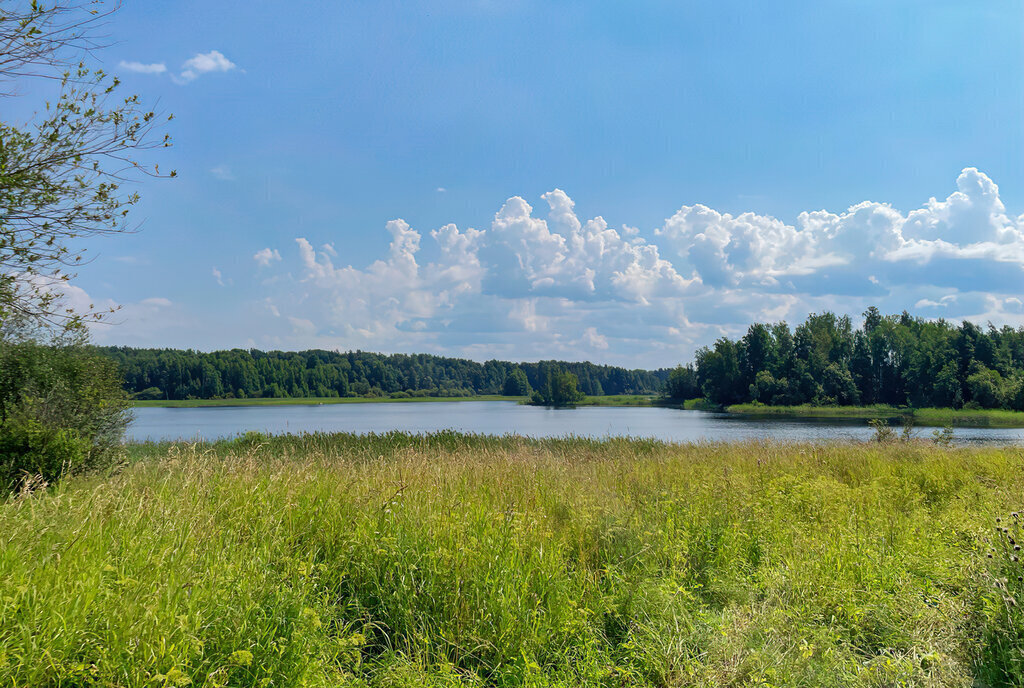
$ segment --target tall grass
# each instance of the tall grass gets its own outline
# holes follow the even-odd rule
[[[976,678],[1012,685],[996,654],[981,651],[998,619],[988,612],[998,598],[985,557],[993,516],[1016,510],[1024,500],[1023,457],[1018,449],[944,449],[918,445],[663,444],[655,441],[497,438],[446,433],[423,436],[392,433],[268,438],[256,435],[218,444],[135,446],[135,461],[115,475],[81,478],[0,504],[0,686],[450,686],[461,685],[964,686]]]

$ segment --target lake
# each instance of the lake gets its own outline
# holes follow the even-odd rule
[[[770,440],[793,441],[868,440],[874,432],[864,420],[750,418],[722,413],[654,407],[585,407],[574,409],[554,409],[521,405],[505,401],[385,403],[181,408],[136,408],[127,434],[130,441],[230,438],[251,430],[272,434],[315,432],[379,433],[395,430],[420,433],[449,429],[466,432],[498,435],[511,433],[539,438],[572,435],[600,438],[612,436],[644,437],[676,442]],[[962,443],[1024,444],[1024,428],[955,428],[955,441]],[[930,438],[934,428],[917,428],[916,436]]]

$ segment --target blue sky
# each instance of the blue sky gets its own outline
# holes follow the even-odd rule
[[[113,44],[97,56],[147,102],[173,114],[174,148],[152,159],[180,177],[142,185],[138,234],[94,240],[70,298],[123,306],[116,322],[93,332],[100,343],[211,349],[237,346],[419,351],[483,358],[571,358],[649,367],[675,364],[723,334],[740,335],[752,320],[799,320],[808,312],[830,309],[857,315],[870,305],[924,316],[1024,324],[1024,73],[1024,3],[1018,1],[652,2],[193,2],[127,2],[108,27]]]

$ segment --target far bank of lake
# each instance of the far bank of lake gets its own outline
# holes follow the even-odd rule
[[[261,398],[192,399],[178,400],[133,400],[132,405],[136,408],[192,408],[215,407],[255,407],[278,406],[313,406],[343,404],[412,403],[427,402],[448,403],[452,402],[497,401],[522,401],[525,397],[518,397],[495,395],[481,395],[460,397],[434,397],[428,396],[416,397],[317,397]]]
[[[218,407],[279,406],[314,406],[336,404],[366,404],[389,403],[511,401],[526,405],[530,397],[494,395],[477,395],[456,397],[412,396],[390,397],[322,397],[257,398],[188,399],[182,400],[133,400],[132,405],[136,408],[185,408]],[[659,398],[653,395],[638,395],[618,395],[588,396],[575,406],[652,406],[661,404]],[[673,406],[677,404],[663,404]]]
[[[801,405],[797,406],[770,406],[758,404],[740,404],[726,407],[725,411],[733,414],[755,417],[824,418],[831,419],[877,419],[901,420],[910,417],[916,426],[942,427],[947,425],[981,427],[1024,427],[1024,412],[995,409],[906,408],[882,405],[856,407],[852,406],[838,407]]]

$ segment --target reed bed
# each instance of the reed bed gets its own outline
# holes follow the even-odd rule
[[[763,443],[676,445],[644,440],[539,440],[440,433],[422,436],[393,433],[382,435],[247,436],[229,443],[132,445],[130,462],[114,474],[79,477],[0,502],[0,686],[937,686],[1014,685],[1018,618],[1007,612],[1005,589],[993,584],[994,519],[1024,505],[1023,457],[1020,448],[948,449],[919,443],[803,445]]]

